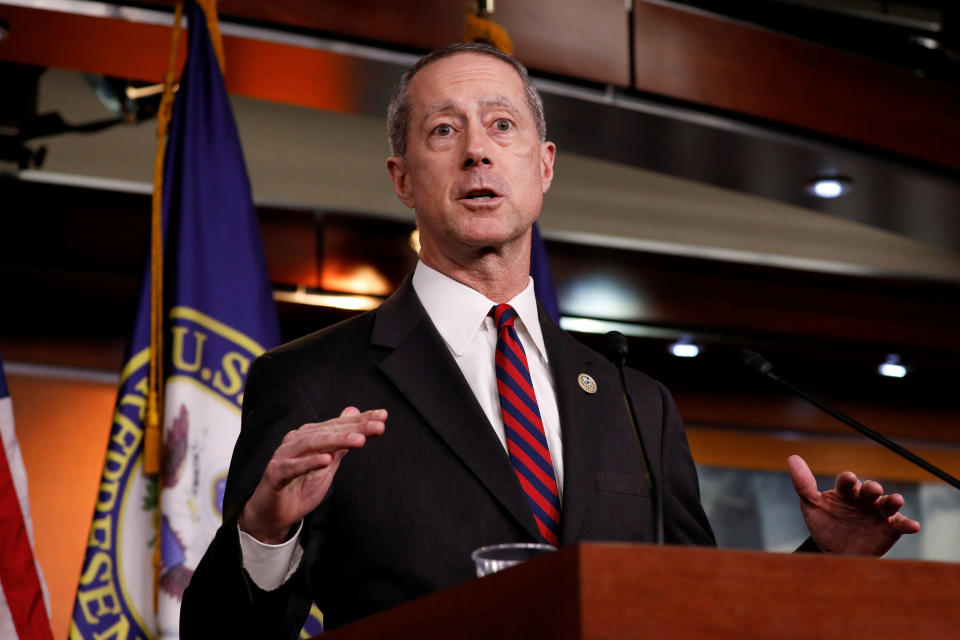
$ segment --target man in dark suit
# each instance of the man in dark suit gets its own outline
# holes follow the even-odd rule
[[[559,330],[538,311],[529,277],[530,231],[553,177],[554,144],[546,141],[542,107],[524,69],[515,60],[482,45],[458,45],[427,56],[404,77],[389,110],[392,153],[387,165],[398,198],[416,211],[422,247],[417,271],[381,308],[283,346],[259,358],[248,373],[241,434],[233,456],[224,504],[224,522],[183,597],[181,636],[295,637],[312,599],[322,608],[328,629],[472,577],[471,551],[481,545],[511,542],[603,540],[652,541],[651,497],[640,447],[625,410],[615,367]],[[697,480],[680,419],[665,388],[644,375],[631,370],[626,377],[654,481],[663,486],[667,543],[713,545],[714,538],[700,504]],[[793,457],[789,465],[814,542],[826,551],[880,554],[919,525],[899,513],[903,498],[883,495],[880,485],[842,473],[834,490],[820,493],[803,461]],[[514,418],[514,403],[525,417]]]

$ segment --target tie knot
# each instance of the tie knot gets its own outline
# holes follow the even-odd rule
[[[496,324],[498,333],[505,327],[511,327],[518,316],[515,310],[509,304],[501,304],[493,306],[490,313]]]

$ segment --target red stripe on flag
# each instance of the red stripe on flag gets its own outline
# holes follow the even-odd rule
[[[18,636],[22,639],[52,640],[52,632],[43,600],[42,591],[19,502],[4,447],[0,444],[0,513],[5,514],[0,524],[0,580]]]
[[[516,456],[544,485],[553,495],[559,499],[555,478],[547,474],[518,446],[508,439],[508,447],[510,454]],[[555,520],[559,520],[559,513],[556,512],[552,505],[550,505],[550,510],[545,509]],[[550,513],[551,509],[555,513]]]

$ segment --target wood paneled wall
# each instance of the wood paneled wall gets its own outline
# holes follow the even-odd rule
[[[960,89],[840,51],[670,3],[637,0],[629,14],[622,0],[553,0],[535,2],[501,0],[495,17],[513,37],[518,57],[535,71],[591,84],[606,84],[748,119],[756,119],[862,145],[956,171],[960,169],[960,119]],[[88,16],[0,4],[0,18],[11,25],[10,33],[0,43],[0,60],[78,70],[147,81],[159,81],[167,67],[170,28],[114,18]],[[266,3],[249,0],[225,0],[219,4],[222,16],[418,53],[460,39],[466,5],[439,0],[388,2],[381,0],[329,3],[289,0]],[[354,59],[326,51],[244,37],[225,36],[227,88],[231,93],[323,109],[355,111],[362,100]],[[144,4],[167,10],[172,2],[156,0]]]
[[[960,88],[931,80],[852,54],[762,28],[668,4],[642,1],[635,3],[633,17],[635,28],[635,88],[640,90],[822,133],[960,170],[960,157],[955,150],[960,147]]]

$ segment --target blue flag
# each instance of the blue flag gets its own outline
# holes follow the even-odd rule
[[[111,433],[70,629],[70,638],[178,637],[180,597],[222,519],[222,496],[232,449],[239,431],[243,386],[252,359],[279,342],[278,318],[266,270],[260,234],[235,122],[202,10],[191,1],[185,9],[189,20],[188,56],[174,107],[164,166],[163,207],[165,290],[163,463],[158,478],[143,475],[143,441],[149,355],[150,289],[149,268],[142,281],[136,322],[125,359]],[[155,614],[153,554],[157,544],[161,550],[157,610]],[[155,526],[158,503],[161,510],[161,531],[158,541]]]
[[[534,282],[535,294],[552,320],[558,324],[560,317],[559,306],[550,271],[545,245],[536,223],[532,226],[530,274]]]

